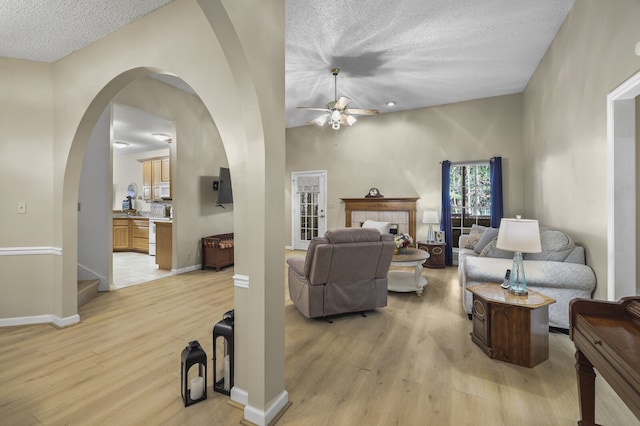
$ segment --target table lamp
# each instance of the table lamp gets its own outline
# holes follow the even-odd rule
[[[423,214],[422,223],[425,224],[429,224],[429,228],[427,238],[427,242],[432,243],[434,242],[434,234],[432,226],[434,224],[439,224],[438,212],[434,210],[425,210]]]
[[[520,296],[527,295],[526,282],[522,253],[537,253],[541,252],[541,245],[538,222],[537,220],[528,220],[516,215],[516,219],[501,219],[496,247],[500,249],[514,252],[513,264],[509,279],[510,293]]]

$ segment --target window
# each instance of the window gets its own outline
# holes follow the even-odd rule
[[[490,226],[491,202],[490,170],[489,161],[481,162],[452,164],[450,170],[450,195],[452,234],[452,242],[454,247],[458,247],[458,239],[461,234],[468,234],[473,224]]]

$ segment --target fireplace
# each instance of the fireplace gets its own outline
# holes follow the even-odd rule
[[[397,224],[398,229],[398,233],[407,233],[416,239],[416,202],[419,198],[341,198],[345,205],[345,227],[352,227],[360,226],[367,219],[378,221],[389,222],[393,224]]]

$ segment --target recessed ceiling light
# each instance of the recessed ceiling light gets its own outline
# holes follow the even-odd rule
[[[385,104],[390,107],[397,105],[396,104],[396,102],[394,101],[389,101]]]
[[[165,141],[163,142],[171,143],[172,141],[172,136],[164,133],[152,133],[152,136],[156,139],[160,141]]]
[[[114,141],[113,143],[114,147],[122,149],[122,148],[126,148],[129,144],[129,143],[121,141]]]

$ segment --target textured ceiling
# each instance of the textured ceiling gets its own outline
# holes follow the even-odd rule
[[[524,88],[573,4],[574,0],[350,0],[286,0],[286,99],[286,127],[297,127],[320,113],[298,110],[296,106],[323,106],[334,98],[331,68],[339,66],[338,95],[353,98],[349,108],[377,108],[383,113],[521,92]],[[165,4],[171,0],[2,0],[0,11],[0,56],[54,62]],[[385,105],[390,100],[397,102],[393,109]]]
[[[0,4],[0,56],[47,62],[53,62],[76,51],[158,8],[171,2],[173,0],[2,0]]]
[[[320,112],[297,110],[296,106],[323,106],[333,99],[333,78],[329,70],[335,66],[341,69],[338,79],[338,95],[352,98],[349,108],[377,108],[382,113],[522,92],[572,6],[574,0],[367,0],[298,1],[288,0],[286,4],[286,127],[302,125],[308,120],[318,116]],[[386,107],[386,101],[396,101],[395,108]]]

